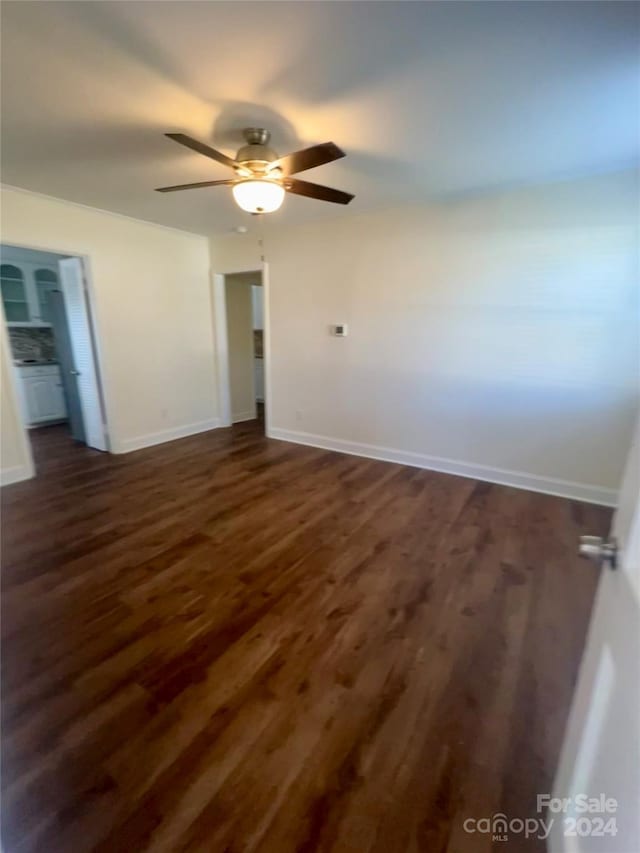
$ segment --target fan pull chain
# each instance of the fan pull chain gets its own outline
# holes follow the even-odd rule
[[[264,234],[265,229],[264,224],[264,214],[258,214],[259,226],[258,225],[259,234],[258,239],[258,243],[260,250],[260,259],[263,264],[266,259],[265,255]]]

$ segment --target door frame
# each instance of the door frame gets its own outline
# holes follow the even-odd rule
[[[18,243],[8,240],[0,240],[1,245],[10,248],[23,249],[79,259],[81,264],[88,312],[89,330],[96,369],[96,379],[107,452],[112,452],[109,408],[105,386],[102,349],[98,332],[99,326],[96,307],[95,290],[91,268],[90,256],[76,250],[50,245],[46,246]],[[13,398],[22,432],[22,439],[30,472],[27,479],[37,476],[28,430],[22,419],[18,405],[18,380],[9,343],[8,327],[2,304],[3,346],[7,350],[2,354],[8,358],[7,365],[9,369],[11,384],[10,396]]]
[[[36,472],[31,443],[28,437],[27,429],[23,421],[22,408],[19,401],[18,380],[9,341],[8,329],[3,305],[1,305],[2,321],[0,331],[1,356],[5,364],[9,380],[5,393],[7,393],[19,427],[19,441],[22,457],[26,464],[3,470],[1,486],[3,486],[33,478]]]
[[[268,262],[263,261],[254,266],[212,273],[212,299],[218,393],[218,402],[220,426],[227,427],[232,425],[229,361],[225,283],[228,275],[261,271],[263,294],[263,345],[265,436],[270,437],[271,409],[271,373],[269,271]]]

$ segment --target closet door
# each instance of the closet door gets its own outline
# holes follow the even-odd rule
[[[74,364],[73,370],[76,377],[83,418],[86,444],[96,449],[107,451],[106,433],[97,376],[96,362],[91,332],[90,320],[86,295],[82,263],[79,258],[68,258],[59,262],[60,280],[71,343],[71,347]]]

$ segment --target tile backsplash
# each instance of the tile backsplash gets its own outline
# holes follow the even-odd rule
[[[52,329],[46,328],[15,328],[8,328],[10,344],[14,359],[37,358],[51,359],[57,357]]]

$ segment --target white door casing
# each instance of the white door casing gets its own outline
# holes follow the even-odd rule
[[[255,272],[257,267],[249,269],[239,269],[226,271],[225,273],[212,273],[212,300],[217,372],[218,397],[221,426],[231,426],[232,422],[227,325],[225,288],[225,276],[238,273]],[[270,287],[268,262],[263,262],[261,266],[263,299],[263,389],[265,425],[265,435],[270,436],[271,401],[270,396],[272,387],[270,373],[270,325],[269,302]]]
[[[215,334],[216,356],[216,362],[218,369],[217,379],[219,414],[221,426],[226,427],[231,426],[232,421],[231,408],[231,398],[229,376],[229,362],[226,308],[225,275],[221,274],[213,274],[213,317]]]
[[[547,847],[552,853],[639,853],[640,849],[640,420],[629,456],[611,531],[618,544],[617,569],[603,567],[554,787],[554,798],[570,798],[565,809],[548,813],[554,820]],[[582,796],[614,800],[605,811],[585,811]]]
[[[108,450],[96,365],[82,263],[81,259],[75,257],[59,261],[60,278],[68,324],[75,367],[78,372],[77,381],[85,430],[86,442],[88,446],[104,451]]]

